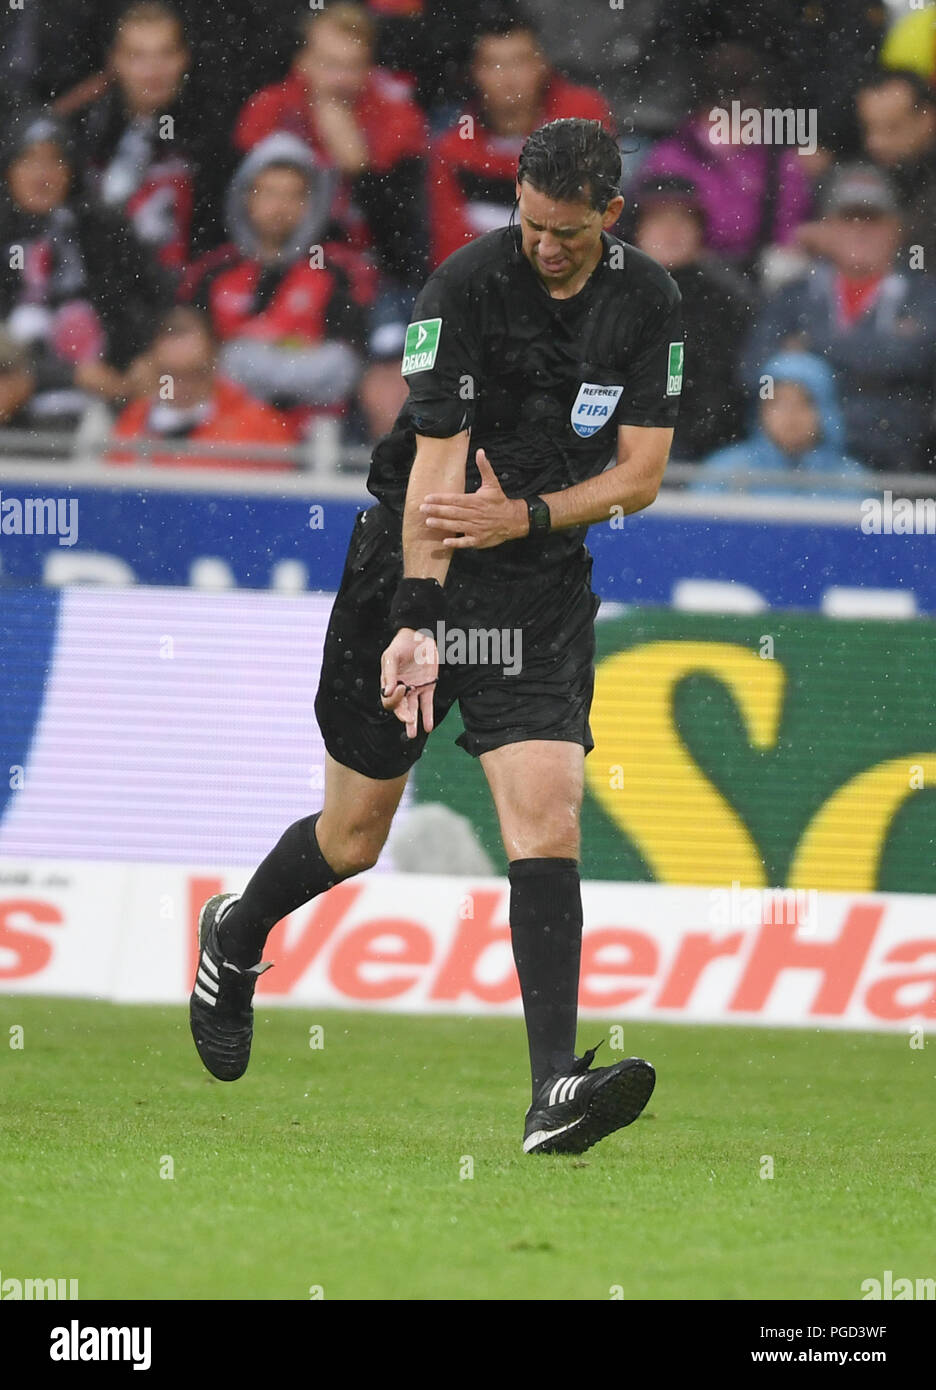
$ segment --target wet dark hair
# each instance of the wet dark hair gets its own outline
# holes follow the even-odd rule
[[[518,164],[518,182],[527,182],[539,192],[557,201],[576,202],[585,200],[594,209],[603,212],[613,198],[619,194],[621,182],[621,156],[617,143],[598,120],[567,118],[553,121],[534,131],[523,145]]]

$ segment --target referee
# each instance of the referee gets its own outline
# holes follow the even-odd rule
[[[586,527],[649,506],[657,494],[670,449],[682,378],[682,336],[677,285],[655,261],[608,233],[622,211],[620,150],[599,122],[564,118],[534,131],[521,150],[512,223],[457,250],[429,277],[416,302],[401,365],[410,393],[392,429],[373,449],[368,487],[379,503],[358,514],[328,630],[315,709],[327,751],[324,808],[290,826],[240,895],[215,894],[199,914],[200,958],[191,1003],[192,1034],[203,1062],[218,1079],[235,1080],[247,1069],[252,1035],[252,1000],[266,937],[276,922],[334,884],[375,865],[410,773],[431,733],[457,699],[465,728],[458,744],[480,761],[494,800],[509,865],[511,935],[528,1037],[533,1091],[522,1144],[526,1152],[578,1153],[637,1118],[654,1088],[654,1068],[637,1057],[594,1069],[595,1048],[575,1056],[582,917],[579,875],[579,820],[593,683],[595,598]]]

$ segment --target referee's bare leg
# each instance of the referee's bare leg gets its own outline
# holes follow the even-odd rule
[[[347,877],[373,867],[382,851],[406,784],[408,772],[397,778],[385,780],[369,778],[337,762],[326,752],[325,763],[325,793],[324,806],[316,826],[316,838],[324,858],[338,876]]]
[[[237,903],[227,910],[219,926],[219,941],[227,959],[243,969],[259,962],[269,931],[277,922],[340,880],[371,868],[379,857],[404,790],[408,774],[386,780],[369,778],[343,765],[326,753],[324,806],[321,811],[293,823],[254,874]]]
[[[561,741],[533,740],[507,744],[480,757],[494,801],[509,865],[511,942],[521,988],[529,1047],[533,1098],[548,1078],[566,1069],[574,1059],[582,933],[582,907],[578,865],[580,842],[579,822],[584,782],[584,748],[578,743]]]

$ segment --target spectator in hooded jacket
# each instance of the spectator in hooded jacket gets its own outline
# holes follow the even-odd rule
[[[822,359],[810,353],[783,353],[770,360],[760,373],[765,389],[759,401],[757,424],[749,437],[713,454],[700,465],[697,478],[690,485],[694,491],[742,492],[764,496],[814,496],[820,498],[855,498],[865,496],[874,486],[874,476],[845,453],[845,429],[832,371]],[[746,473],[768,473],[774,477],[745,481]],[[811,489],[796,482],[810,479],[817,484]],[[835,480],[835,487],[822,486],[826,480]]]
[[[92,401],[120,402],[131,394],[136,373],[151,338],[153,321],[168,305],[171,289],[121,216],[96,207],[73,188],[73,159],[66,130],[46,113],[24,112],[12,121],[2,164],[0,202],[0,321],[10,339],[27,349],[26,366],[20,373],[17,398],[0,407],[0,423],[15,412],[32,428],[74,428]]]
[[[481,20],[469,68],[476,96],[452,127],[434,141],[429,177],[431,256],[433,267],[477,235],[507,224],[515,201],[517,159],[527,136],[543,124],[561,118],[579,117],[601,121],[610,131],[614,127],[607,102],[595,89],[572,84],[550,68],[529,21],[497,14]]]
[[[139,238],[167,269],[180,274],[189,260],[195,171],[186,149],[186,120],[180,103],[190,58],[179,16],[164,0],[135,0],[120,14],[108,58],[109,84],[104,93],[78,110],[74,119],[88,187],[104,205],[124,212]]]
[[[218,372],[217,345],[208,316],[193,308],[179,305],[166,316],[154,340],[151,353],[153,372],[158,386],[126,406],[115,425],[112,438],[123,441],[146,439],[151,442],[139,450],[113,450],[106,461],[113,463],[130,463],[144,460],[168,466],[286,469],[289,462],[275,457],[276,450],[294,443],[295,435],[288,419]],[[199,446],[196,453],[173,451],[172,443]],[[240,446],[252,445],[264,446],[270,452],[253,455]],[[165,451],[161,451],[152,441],[165,441]]]
[[[756,387],[756,365],[777,351],[792,346],[821,355],[835,371],[844,409],[849,453],[876,470],[917,472],[931,466],[930,444],[936,375],[936,280],[919,270],[905,270],[900,263],[902,232],[895,193],[886,176],[872,166],[845,165],[826,181],[825,208],[820,221],[802,226],[798,235],[815,258],[808,272],[765,300],[741,357],[742,378],[751,389]]]
[[[332,173],[319,167],[305,142],[281,132],[259,143],[242,162],[227,194],[227,222],[232,241],[196,262],[181,289],[180,298],[207,310],[222,346],[221,361],[225,373],[256,396],[289,413],[298,429],[306,426],[318,410],[342,413],[360,376],[365,323],[360,298],[367,290],[366,275],[340,240],[330,219],[335,183]]]

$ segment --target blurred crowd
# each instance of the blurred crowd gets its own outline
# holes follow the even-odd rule
[[[106,421],[109,462],[133,460],[138,439],[157,462],[192,465],[181,443],[213,445],[213,465],[286,468],[275,445],[300,444],[326,419],[344,444],[369,444],[389,429],[406,395],[399,364],[412,301],[429,271],[470,238],[509,221],[519,151],[528,133],[551,118],[600,119],[621,143],[627,206],[615,231],[664,264],[683,293],[686,377],[673,458],[698,465],[694,488],[731,490],[756,468],[762,490],[775,493],[790,474],[826,475],[827,496],[866,491],[871,474],[936,470],[936,9],[846,0],[720,0],[483,0],[459,7],[433,0],[229,0],[217,7],[195,0],[31,0],[4,13],[0,42],[0,441],[27,430],[70,435]],[[750,113],[791,112],[783,140],[758,137]],[[733,113],[733,137],[716,139],[715,112]]]

